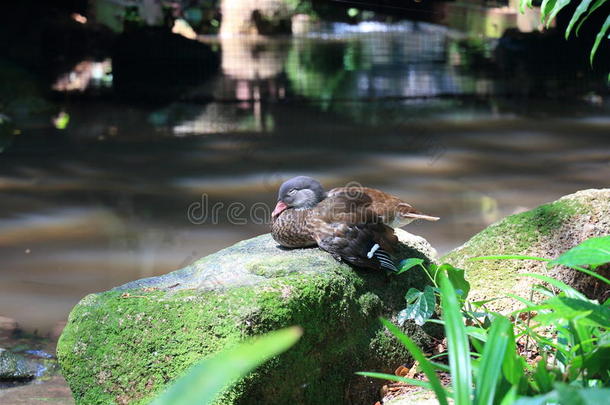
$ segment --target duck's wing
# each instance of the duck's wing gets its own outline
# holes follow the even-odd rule
[[[389,252],[393,252],[398,240],[391,227],[384,225],[383,221],[370,208],[370,200],[369,196],[343,193],[337,193],[331,195],[315,207],[312,226],[312,233],[319,247],[332,254],[335,258],[359,267],[397,271]]]
[[[314,236],[320,248],[330,253],[337,259],[351,264],[355,266],[379,270],[383,269],[391,271],[398,271],[388,251],[397,241],[393,229],[382,224],[368,224],[350,225],[343,223],[333,223],[322,229],[318,229]]]
[[[379,190],[365,187],[342,187],[333,189],[328,192],[328,197],[333,198],[341,198],[345,199],[355,206],[364,205],[386,224],[407,223],[416,219],[422,219],[432,221],[436,221],[440,217],[431,216],[423,213],[397,197]]]
[[[322,201],[314,208],[317,217],[321,218],[327,223],[333,223],[337,222],[342,223],[352,224],[373,223],[382,221],[371,208],[372,199],[367,194],[352,190],[351,188],[338,188],[332,190],[327,194],[327,198]]]

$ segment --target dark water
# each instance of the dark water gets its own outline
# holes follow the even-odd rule
[[[0,315],[16,319],[26,329],[48,332],[66,318],[71,307],[88,293],[104,290],[134,279],[164,273],[240,240],[268,231],[261,202],[272,208],[280,181],[301,173],[319,178],[328,188],[355,181],[396,194],[426,212],[443,218],[437,223],[415,223],[406,229],[427,238],[442,253],[460,244],[482,228],[504,216],[585,188],[607,187],[610,176],[610,118],[606,83],[590,73],[567,72],[551,77],[532,75],[525,65],[511,71],[487,67],[493,43],[463,42],[438,26],[406,23],[398,25],[337,26],[331,31],[300,38],[267,40],[203,39],[222,52],[221,70],[207,81],[180,89],[172,100],[160,102],[142,97],[129,101],[113,96],[111,61],[84,61],[54,82],[55,96],[44,101],[50,108],[37,108],[17,124],[21,133],[3,141],[0,168]]]

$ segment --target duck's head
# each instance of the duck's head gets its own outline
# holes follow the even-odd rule
[[[278,195],[278,202],[272,214],[273,219],[277,218],[283,211],[289,208],[302,209],[307,209],[315,206],[327,196],[321,184],[316,180],[310,177],[304,176],[298,176],[284,182],[280,187]]]

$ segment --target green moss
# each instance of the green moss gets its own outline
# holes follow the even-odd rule
[[[260,290],[244,287],[219,293],[186,291],[174,293],[130,291],[128,297],[119,292],[109,292],[87,297],[73,312],[57,348],[64,373],[79,404],[145,403],[193,363],[225,347],[235,344],[246,336],[258,334],[288,325],[298,324],[304,328],[305,336],[290,352],[251,375],[246,383],[242,383],[225,394],[218,403],[257,403],[269,398],[277,398],[278,403],[328,403],[342,401],[342,392],[335,390],[353,371],[364,367],[367,347],[373,346],[376,356],[390,357],[392,362],[406,358],[406,353],[394,342],[375,343],[382,334],[376,317],[384,312],[382,302],[378,295],[364,290],[363,280],[351,271],[337,271],[305,277],[298,276],[275,279]],[[337,381],[328,381],[329,375]]]
[[[166,293],[133,291],[128,298],[117,292],[110,292],[88,297],[88,303],[75,308],[70,318],[68,333],[63,334],[58,345],[58,351],[64,375],[77,377],[71,385],[75,397],[88,404],[126,403],[144,399],[143,393],[154,393],[158,387],[179,375],[182,371],[200,358],[197,354],[215,352],[225,345],[233,344],[243,338],[242,332],[233,320],[251,307],[240,303],[248,297],[244,294],[239,300],[229,301],[229,294],[196,294],[186,291],[178,293],[170,298]],[[222,306],[226,311],[223,318],[214,310]],[[83,362],[82,358],[95,360],[95,363]]]
[[[573,217],[586,211],[586,207],[574,199],[563,199],[551,203],[542,205],[530,211],[512,215],[487,228],[471,238],[466,244],[443,257],[442,261],[450,263],[467,271],[467,277],[471,283],[474,290],[488,291],[487,296],[497,297],[502,296],[514,286],[517,272],[521,263],[517,261],[498,260],[492,261],[468,261],[468,259],[481,256],[498,255],[518,255],[537,254],[531,250],[541,239],[550,235]]]

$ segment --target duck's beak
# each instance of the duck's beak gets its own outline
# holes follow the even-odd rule
[[[272,219],[276,219],[282,212],[288,208],[288,207],[282,200],[278,201],[274,210],[272,213]]]

